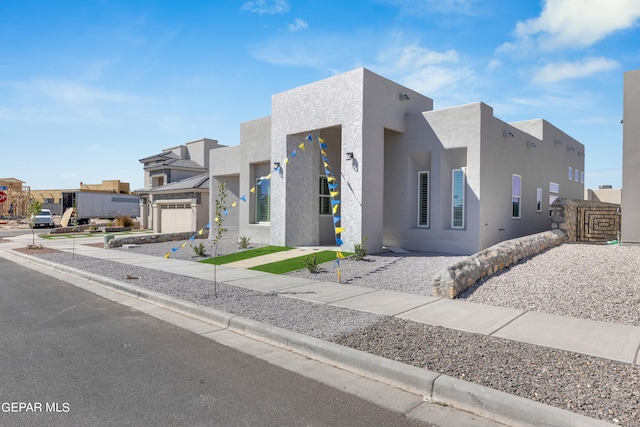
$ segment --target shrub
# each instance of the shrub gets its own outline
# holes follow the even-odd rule
[[[312,273],[316,273],[319,272],[319,266],[317,260],[316,254],[314,253],[304,258],[302,261],[305,267],[308,271]]]
[[[353,258],[358,261],[364,260],[367,255],[367,251],[365,247],[365,243],[368,237],[369,236],[364,236],[362,239],[360,244],[355,244],[354,247],[354,253]]]
[[[123,227],[133,227],[134,223],[134,219],[129,216],[125,216],[123,215],[115,218],[114,222],[116,226]]]
[[[249,248],[250,244],[250,238],[246,236],[242,236],[239,238],[239,242],[238,242],[240,249],[245,249]]]
[[[202,242],[195,246],[194,245],[190,245],[193,249],[194,251],[197,256],[203,257],[207,256],[206,251],[205,245]]]

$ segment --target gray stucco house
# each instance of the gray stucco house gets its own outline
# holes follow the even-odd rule
[[[640,186],[639,182],[640,170],[640,70],[634,70],[624,73],[623,118],[623,154],[622,169],[623,179],[621,203],[622,212],[621,221],[621,239],[623,244],[640,244]]]
[[[383,246],[458,254],[471,254],[504,240],[550,229],[549,206],[558,197],[583,199],[585,146],[543,119],[507,123],[495,117],[491,107],[481,102],[434,111],[432,99],[380,76],[363,67],[272,96],[272,116],[241,124],[240,145],[215,149],[209,164],[211,183],[210,213],[217,198],[217,182],[226,182],[229,189],[228,202],[237,201],[225,217],[225,227],[254,242],[298,246],[336,245],[336,236],[343,243],[342,248],[348,252],[365,237],[368,252],[378,252]]]
[[[161,153],[138,160],[144,165],[144,188],[134,191],[141,196],[140,207],[140,228],[148,228],[158,232],[186,232],[198,230],[205,226],[209,220],[209,157],[212,150],[222,146],[214,140],[203,138],[203,139],[164,149]]]

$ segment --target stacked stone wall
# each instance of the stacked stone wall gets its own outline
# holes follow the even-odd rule
[[[106,246],[110,248],[118,247],[129,244],[135,244],[158,243],[172,241],[187,240],[194,236],[194,232],[184,232],[180,233],[150,234],[119,238],[109,240]],[[204,239],[208,238],[208,230],[204,230],[202,234],[195,233],[195,239]]]
[[[565,233],[559,230],[553,230],[502,242],[468,257],[457,263],[450,266],[435,277],[433,283],[433,295],[448,298],[453,298],[463,291],[472,286],[479,280],[485,277],[490,276],[507,267],[550,248],[562,244],[566,238]]]

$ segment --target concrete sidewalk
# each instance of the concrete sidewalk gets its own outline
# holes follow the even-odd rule
[[[426,296],[340,284],[290,276],[283,276],[221,265],[216,268],[218,281],[231,285],[263,292],[276,292],[280,295],[349,309],[391,316],[433,325],[579,353],[637,365],[640,346],[640,327],[578,319]],[[80,255],[108,260],[212,281],[213,265],[86,246],[86,243],[98,243],[103,239],[90,237],[78,242],[67,240],[46,241],[45,246]],[[526,400],[513,402],[498,392],[498,397],[482,387],[465,382],[445,386],[446,393],[467,388],[474,390],[460,392],[470,400],[464,404],[470,410],[496,405],[494,411],[514,411],[518,408],[537,420],[541,410],[540,403]],[[549,425],[598,425],[602,422],[557,409],[562,423]],[[198,316],[207,311],[199,307],[191,307],[178,301],[165,301],[167,297],[152,295],[150,300]],[[270,336],[276,328],[244,320],[238,330]],[[302,349],[311,348],[307,337],[300,338],[294,332],[287,332],[285,337],[279,336],[273,339],[284,346],[299,341]],[[1,244],[0,251],[24,246],[32,240],[30,235],[10,239],[15,243]],[[324,355],[330,343],[320,344],[319,354]],[[556,408],[542,406],[548,414],[556,414]],[[431,387],[436,387],[435,378],[449,384],[437,375],[431,380]],[[377,362],[374,372],[379,373],[381,362]],[[497,399],[490,406],[485,399]],[[120,290],[129,285],[115,284]],[[110,285],[113,280],[105,278],[104,283]],[[138,295],[149,294],[143,291],[135,291]],[[360,367],[361,360],[352,364]],[[485,395],[480,399],[478,393]]]

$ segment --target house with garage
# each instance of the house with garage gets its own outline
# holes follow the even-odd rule
[[[216,149],[215,156],[210,156],[210,212],[214,212],[218,183],[226,182],[229,207],[224,219],[225,228],[256,243],[297,246],[338,245],[347,252],[365,239],[367,250],[372,253],[388,247],[456,254],[471,254],[505,240],[550,229],[550,204],[558,197],[583,199],[585,146],[544,119],[507,123],[494,116],[493,108],[481,102],[435,110],[432,99],[361,67],[352,71],[273,95],[271,116],[241,124],[240,145]]]
[[[208,171],[211,151],[222,146],[215,140],[204,138],[181,145],[164,149],[161,153],[140,159],[144,169],[144,188],[135,191],[140,197],[140,222],[141,228],[146,228],[165,233],[195,231],[205,226],[209,220],[209,175]]]

